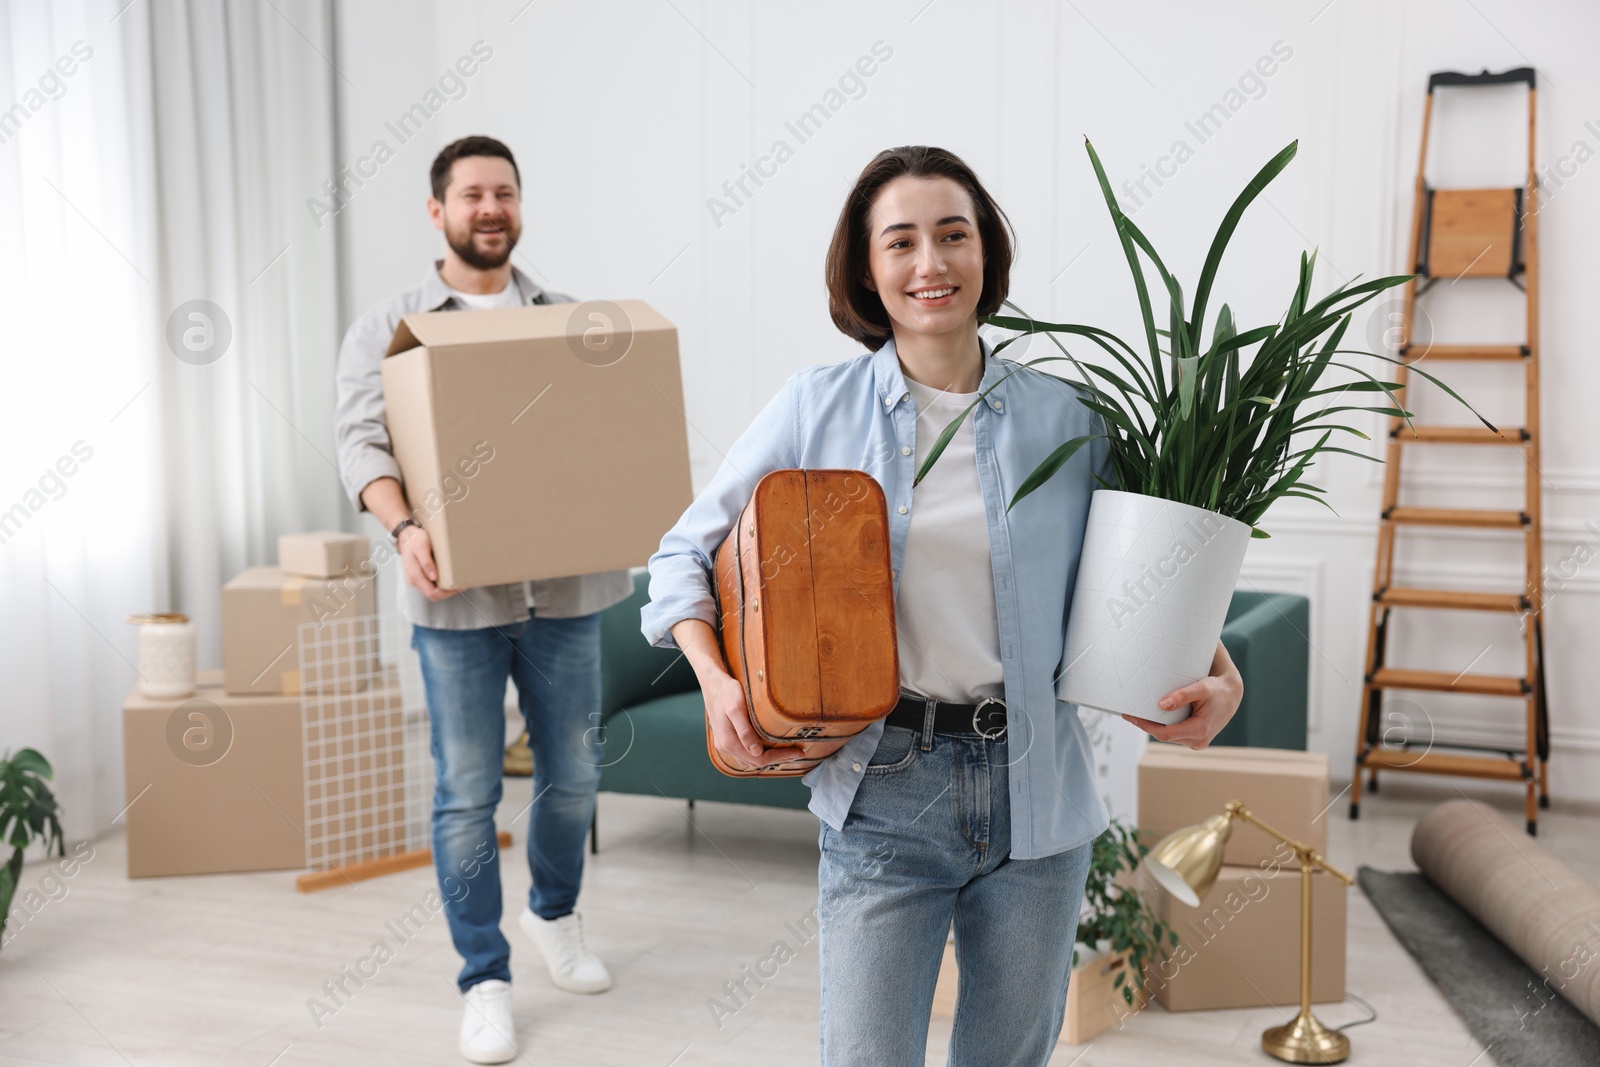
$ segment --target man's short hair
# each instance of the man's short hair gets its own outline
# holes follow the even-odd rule
[[[520,192],[520,172],[510,149],[503,143],[491,137],[480,135],[471,135],[454,141],[441,150],[433,162],[430,174],[433,196],[443,203],[448,188],[451,183],[451,173],[454,162],[461,158],[479,156],[504,158],[511,166]]]

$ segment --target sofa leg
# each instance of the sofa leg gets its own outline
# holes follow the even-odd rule
[[[597,819],[597,807],[591,818],[590,837],[590,846],[589,850],[591,855],[597,854],[598,850]]]
[[[695,806],[695,802],[694,798],[688,798],[687,802],[688,804],[688,809],[691,814],[694,812]]]

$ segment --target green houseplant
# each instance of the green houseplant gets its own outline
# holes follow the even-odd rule
[[[13,754],[9,751],[0,760],[0,840],[10,845],[13,851],[9,859],[0,869],[0,931],[4,930],[13,897],[20,880],[25,849],[36,839],[44,840],[46,854],[65,855],[64,843],[57,802],[47,782],[54,776],[49,762],[35,749],[25,748]]]
[[[1341,357],[1360,354],[1398,365],[1394,357],[1341,347],[1355,310],[1410,276],[1355,279],[1314,300],[1311,291],[1315,257],[1302,254],[1289,306],[1279,321],[1242,329],[1226,303],[1219,306],[1206,339],[1207,314],[1218,269],[1244,211],[1296,155],[1295,141],[1267,162],[1234,200],[1215,232],[1191,301],[1142,231],[1121,211],[1092,143],[1087,151],[1132,277],[1143,334],[1140,348],[1097,326],[1043,322],[1023,314],[988,316],[985,323],[1016,332],[994,346],[997,353],[1023,337],[1044,333],[1062,353],[1028,361],[1025,365],[1066,360],[1079,372],[1083,405],[1097,416],[1101,432],[1066,440],[1020,482],[1009,505],[1014,507],[1054,476],[1091,440],[1106,439],[1116,485],[1096,476],[1072,601],[1057,697],[1082,706],[1169,723],[1185,718],[1189,707],[1160,710],[1159,698],[1207,673],[1249,538],[1268,536],[1258,523],[1274,501],[1295,496],[1327,505],[1325,490],[1306,479],[1312,461],[1325,453],[1378,459],[1329,441],[1336,432],[1368,438],[1339,415],[1360,411],[1409,420],[1392,383]],[[1082,361],[1063,345],[1058,334],[1088,342],[1105,358]],[[917,475],[919,480],[939,457],[966,411],[940,435]],[[1145,263],[1156,272],[1166,308],[1153,301]],[[1451,387],[1412,365],[1413,371],[1465,405]],[[1324,383],[1331,368],[1356,376],[1343,384]]]
[[[1149,849],[1139,843],[1138,830],[1116,820],[1093,842],[1091,864],[1084,892],[1084,908],[1080,914],[1061,1037],[1069,1044],[1083,1044],[1145,1007],[1150,995],[1143,979],[1147,967],[1155,964],[1168,946],[1177,946],[1177,934],[1151,912],[1142,895],[1132,887],[1131,876]]]
[[[1150,849],[1139,841],[1138,831],[1118,818],[1093,842],[1091,866],[1084,892],[1084,912],[1079,921],[1073,959],[1074,968],[1080,964],[1080,947],[1104,954],[1127,954],[1128,965],[1118,971],[1113,983],[1127,1003],[1134,1004],[1136,984],[1129,975],[1142,975],[1146,964],[1157,959],[1164,943],[1177,946],[1177,933],[1154,916],[1140,893],[1118,884],[1120,875],[1134,871]]]

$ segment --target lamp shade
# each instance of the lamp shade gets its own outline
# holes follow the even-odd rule
[[[1177,899],[1190,907],[1198,907],[1201,898],[1214,884],[1223,861],[1225,846],[1230,836],[1232,823],[1227,813],[1210,816],[1204,822],[1174,831],[1160,840],[1143,860],[1143,866],[1153,879]]]

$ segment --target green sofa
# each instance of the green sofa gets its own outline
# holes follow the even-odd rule
[[[695,673],[678,650],[651,647],[640,632],[640,612],[647,599],[648,574],[642,571],[634,576],[634,594],[601,613],[602,714],[604,755],[600,791],[740,803],[803,809],[809,804],[810,790],[798,778],[738,779],[721,774],[712,764],[706,752],[704,707]]]
[[[647,601],[648,574],[636,573],[634,594],[602,613],[601,652],[604,763],[600,791],[718,801],[805,809],[810,790],[797,779],[737,779],[722,775],[710,762],[705,749],[704,707],[693,671],[677,650],[651,647],[640,633],[640,610]],[[1216,744],[1305,749],[1306,723],[1309,605],[1304,596],[1240,591],[1234,594],[1222,638],[1245,680],[1245,697],[1239,712],[1217,739]]]
[[[1217,745],[1306,750],[1307,733],[1310,606],[1307,597],[1291,594],[1237,590],[1232,597],[1221,639],[1244,680],[1245,693],[1239,711],[1212,743]]]

